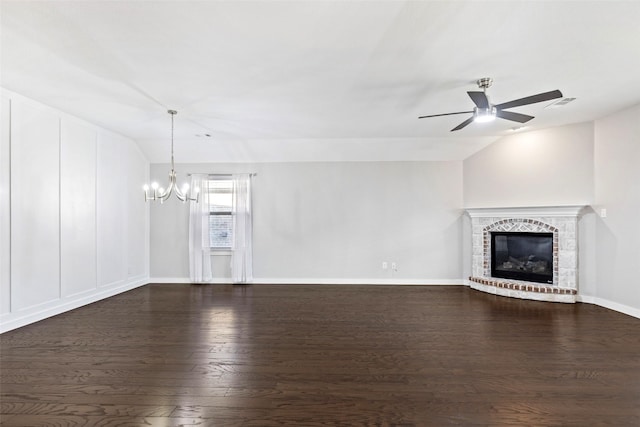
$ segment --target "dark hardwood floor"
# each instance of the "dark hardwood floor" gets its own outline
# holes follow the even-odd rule
[[[295,285],[209,286],[187,285],[149,285],[0,336],[1,420],[3,426],[328,426],[640,426],[640,320],[586,303],[569,305],[508,299],[477,292],[465,287]]]

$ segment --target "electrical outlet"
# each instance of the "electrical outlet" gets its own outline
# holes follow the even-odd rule
[[[383,261],[382,264],[382,269],[384,270],[388,269],[388,263],[385,261]]]
[[[391,264],[391,268],[393,271],[397,271],[397,267],[398,267],[396,262],[392,262]]]
[[[606,218],[607,216],[607,209],[605,208],[601,208],[600,211],[600,215],[602,218]]]

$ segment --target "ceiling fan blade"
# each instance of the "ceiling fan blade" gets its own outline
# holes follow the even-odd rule
[[[542,102],[563,97],[562,93],[558,90],[553,90],[555,91],[550,91],[511,101],[496,105],[495,106],[498,110],[505,109],[526,105]]]
[[[507,111],[497,110],[496,112],[496,116],[501,118],[504,119],[513,121],[521,123],[525,123],[534,118],[533,116],[526,115],[524,114]]]
[[[473,116],[461,123],[450,131],[455,131],[459,130],[465,127],[475,120]]]
[[[447,113],[431,115],[421,116],[417,118],[420,118],[418,119],[435,117],[452,115],[462,114],[466,114],[473,113],[473,111],[465,111],[463,112],[459,112]]]
[[[473,91],[469,91],[468,94],[472,100],[478,108],[488,108],[489,106],[489,102],[485,92]]]

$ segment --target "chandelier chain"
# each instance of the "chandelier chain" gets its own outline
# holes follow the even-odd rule
[[[176,113],[177,115],[177,111],[173,110],[168,110],[168,111],[171,116],[171,168],[173,171],[174,167],[174,117]]]

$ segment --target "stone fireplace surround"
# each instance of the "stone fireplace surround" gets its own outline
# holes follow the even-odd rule
[[[472,233],[472,274],[469,278],[470,288],[498,295],[531,300],[571,303],[576,302],[578,283],[578,219],[584,206],[546,206],[540,207],[493,208],[470,208],[465,210],[471,219]],[[553,284],[548,284],[491,277],[491,231],[514,232],[538,232],[553,233]]]

